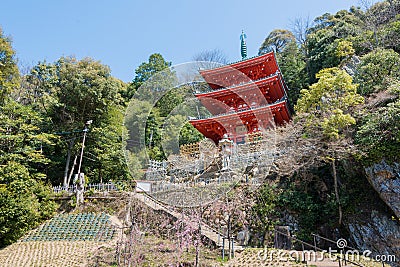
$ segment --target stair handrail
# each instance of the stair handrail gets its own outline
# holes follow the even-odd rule
[[[336,243],[338,242],[331,239],[321,236],[317,234],[312,233],[311,235],[315,237],[319,238],[334,244],[338,244]],[[358,250],[355,248],[351,247],[346,244],[343,248],[347,248],[353,250]]]
[[[279,231],[275,229],[275,233],[276,232],[283,235],[287,237],[303,244],[305,244],[312,247],[316,250],[323,252],[326,252],[326,250],[324,250],[316,246],[315,244],[313,245],[298,239],[287,234]],[[336,256],[339,261],[338,260],[339,267],[341,266],[340,260],[347,262],[348,262],[354,265],[362,267],[366,267],[363,265],[359,265],[361,264],[352,261],[342,257],[338,255]]]
[[[331,243],[337,244],[337,241],[332,240],[328,238],[321,236],[317,234],[312,233],[311,235],[315,237],[320,238],[327,241]],[[346,243],[345,246],[342,248],[347,248],[351,250],[355,250],[358,251],[357,249],[349,246],[348,247]],[[344,260],[357,265],[357,264],[352,262],[352,261],[345,259]],[[369,258],[371,260],[373,260],[373,258],[368,256],[363,256]],[[382,262],[382,266],[384,267],[385,265],[383,261]],[[360,266],[359,264],[358,266]]]

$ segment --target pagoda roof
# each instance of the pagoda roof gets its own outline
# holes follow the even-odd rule
[[[209,76],[215,74],[230,72],[234,71],[235,70],[239,70],[239,71],[245,68],[250,67],[261,64],[266,62],[270,62],[271,67],[270,65],[271,70],[269,74],[267,75],[269,75],[276,72],[279,68],[275,58],[275,54],[272,50],[271,52],[264,54],[260,56],[256,56],[246,59],[234,62],[223,66],[210,69],[202,70],[199,71],[202,76]]]
[[[197,93],[193,94],[198,98],[207,97],[216,98],[243,91],[249,90],[253,90],[258,89],[275,81],[279,81],[280,89],[280,94],[281,92],[279,99],[285,95],[285,90],[283,80],[281,75],[278,71],[270,76],[253,81],[251,81],[241,84],[228,87],[225,87],[214,90],[209,90],[205,92]]]
[[[201,70],[199,71],[201,74],[205,74],[218,72],[222,72],[228,70],[228,71],[233,68],[238,69],[249,66],[257,64],[264,62],[272,57],[276,63],[275,56],[275,55],[273,51],[272,51],[262,55],[253,56],[253,57],[230,63],[226,65],[210,69]]]
[[[245,115],[259,113],[257,112],[261,111],[263,112],[268,110],[269,109],[272,111],[277,109],[286,108],[287,108],[287,103],[286,99],[282,99],[279,101],[275,102],[275,103],[247,109],[241,110],[237,112],[234,111],[216,115],[205,116],[201,116],[197,118],[191,118],[190,121],[205,121],[210,119],[219,118],[236,118],[234,117]]]
[[[254,57],[233,63],[223,66],[211,69],[205,70],[199,70],[200,73],[213,90],[218,88],[231,86],[236,83],[241,83],[259,79],[267,77],[279,71],[279,68],[276,61],[274,52],[270,52],[263,55]]]
[[[189,122],[205,136],[212,139],[217,143],[222,137],[224,133],[229,133],[228,124],[229,126],[236,125],[245,125],[247,121],[250,121],[258,118],[260,123],[267,123],[268,117],[273,117],[276,124],[282,124],[290,120],[290,115],[286,99],[280,101],[273,104],[262,106],[256,108],[252,108],[237,112],[232,112],[213,116],[190,119]]]

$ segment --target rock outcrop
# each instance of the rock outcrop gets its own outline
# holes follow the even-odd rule
[[[399,266],[400,252],[400,222],[396,218],[391,218],[375,210],[370,213],[370,218],[364,218],[362,221],[360,218],[352,220],[348,223],[348,227],[351,239],[356,243],[356,246],[361,253],[367,250],[372,252],[371,256],[383,255],[386,257],[390,255],[394,255],[397,261],[391,262],[391,266]]]
[[[383,160],[383,161],[365,169],[366,175],[368,180],[376,191],[377,191],[381,199],[388,205],[398,218],[400,218],[400,164],[398,163],[389,164]]]

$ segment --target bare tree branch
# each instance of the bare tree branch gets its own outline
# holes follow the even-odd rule
[[[229,63],[229,62],[225,54],[219,49],[212,49],[214,50],[209,50],[203,51],[195,55],[193,58],[194,61],[200,61],[217,63],[224,64],[224,65]]]

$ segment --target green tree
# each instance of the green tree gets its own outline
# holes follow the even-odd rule
[[[308,86],[308,78],[306,68],[306,64],[304,55],[299,48],[296,42],[296,38],[292,32],[287,30],[278,29],[271,32],[264,41],[259,50],[259,55],[264,54],[270,51],[275,51],[278,63],[289,89],[288,94],[289,101],[292,107],[296,103],[300,93],[300,89]]]
[[[308,66],[308,70],[310,82],[315,82],[317,78],[315,76],[319,71],[325,68],[336,67],[340,62],[336,54],[336,47],[337,43],[335,41],[337,38],[333,30],[329,28],[327,29],[324,28],[308,35],[307,42],[307,49],[308,53],[307,58]]]
[[[65,142],[57,142],[56,153],[51,154],[51,158],[54,163],[51,176],[53,183],[60,183],[61,173],[65,173],[62,180],[65,185],[74,170],[74,164],[70,163],[74,157],[78,156],[81,145],[82,135],[81,131],[86,121],[93,120],[88,136],[83,167],[83,171],[91,175],[92,181],[115,179],[114,175],[122,179],[127,179],[127,169],[122,167],[124,160],[121,148],[121,137],[124,130],[122,123],[122,106],[124,102],[119,92],[126,90],[126,85],[121,81],[111,76],[109,68],[97,61],[87,58],[80,60],[62,57],[55,64],[40,63],[32,69],[28,79],[35,94],[35,101],[40,104],[37,108],[52,120],[52,124],[49,130],[61,133]]]
[[[351,42],[347,40],[339,40],[336,50],[336,55],[342,62],[346,62],[348,60],[354,55],[355,51]]]
[[[144,139],[147,119],[153,107],[151,103],[147,101],[143,101],[135,99],[132,99],[129,104],[126,110],[125,121],[124,123],[128,131],[128,138],[127,149],[133,153],[137,153],[141,150],[145,148],[143,145],[148,144],[147,140],[145,141]]]
[[[295,108],[300,113],[305,113],[310,126],[315,126],[320,127],[327,138],[339,138],[339,133],[348,126],[355,123],[355,120],[349,113],[350,108],[363,102],[363,97],[357,94],[357,85],[352,83],[352,77],[344,71],[337,68],[322,69],[316,76],[319,79],[317,83],[311,85],[309,90],[305,89],[301,90],[301,98],[299,99]]]
[[[370,48],[368,52],[374,49],[381,47],[390,48],[395,48],[390,44],[397,42],[397,40],[388,40],[387,37],[396,37],[391,35],[395,32],[391,32],[390,27],[396,25],[389,25],[394,21],[395,21],[400,9],[400,2],[397,0],[387,0],[385,1],[378,2],[370,7],[361,17],[365,24],[365,32],[369,35],[368,38]]]
[[[175,87],[177,82],[177,78],[173,70],[170,69],[171,63],[166,61],[160,54],[152,54],[147,62],[142,63],[135,71],[136,75],[130,86],[135,90],[134,97],[131,101],[128,108],[126,121],[130,137],[128,141],[129,151],[138,153],[142,149],[146,149],[150,158],[160,160],[165,159],[165,151],[163,151],[162,142],[164,132],[163,125],[165,121],[173,110],[184,101],[184,97],[187,92],[187,87]],[[145,140],[138,140],[142,137]],[[137,146],[133,150],[132,146]],[[136,104],[140,106],[135,107]]]
[[[0,165],[4,165],[9,161],[13,161],[18,162],[25,166],[31,170],[39,170],[45,166],[50,160],[46,157],[43,151],[49,146],[53,145],[56,140],[55,136],[51,134],[43,133],[42,128],[46,123],[45,119],[38,113],[33,110],[28,106],[25,106],[9,99],[4,105],[0,107],[0,132],[1,136],[0,143]]]
[[[362,118],[355,138],[360,150],[364,152],[362,159],[368,163],[374,163],[385,159],[391,161],[398,161],[400,153],[400,127],[399,123],[400,119],[400,101],[398,98],[396,101],[374,111],[366,113]],[[400,87],[398,82],[396,87],[398,96],[400,92]]]
[[[253,219],[251,222],[251,226],[256,229],[261,235],[261,244],[258,244],[263,247],[269,244],[273,240],[267,240],[271,235],[271,233],[274,229],[275,225],[277,225],[278,221],[279,212],[277,208],[278,197],[280,194],[278,189],[270,186],[265,183],[261,189],[257,192],[256,197],[256,204],[252,207],[251,211]]]
[[[163,119],[160,115],[159,110],[155,108],[150,113],[146,120],[145,137],[145,142],[148,152],[150,158],[157,160],[163,160],[165,157],[164,151],[163,151],[161,142],[162,138],[162,129]]]
[[[45,121],[43,117],[28,106],[24,106],[10,99],[0,108],[0,159],[0,246],[4,246],[16,240],[27,231],[42,221],[49,218],[53,215],[56,207],[55,203],[50,200],[50,191],[49,187],[44,185],[46,177],[45,173],[49,160],[45,155],[46,150],[53,145],[56,138],[54,135],[43,133],[41,129]]]
[[[308,86],[308,78],[306,68],[306,64],[304,56],[300,50],[295,42],[290,42],[292,43],[287,44],[285,48],[282,52],[277,54],[277,60],[279,64],[280,70],[281,70],[286,83],[289,89],[288,94],[289,101],[292,107],[296,104],[298,99],[300,95],[300,90]]]
[[[314,20],[314,26],[308,30],[307,40],[305,50],[306,51],[307,67],[309,74],[310,82],[316,82],[315,74],[325,68],[335,67],[339,65],[341,61],[340,55],[337,54],[339,42],[345,40],[356,43],[354,38],[359,38],[363,33],[364,22],[360,17],[360,10],[352,8],[350,11],[342,10],[333,15],[327,13],[319,17]],[[361,50],[357,44],[355,50]]]
[[[334,180],[335,195],[338,206],[339,216],[339,226],[342,222],[342,208],[339,194],[337,173],[336,168],[336,161],[348,157],[350,154],[348,142],[344,142],[346,138],[343,133],[345,129],[356,122],[350,111],[351,108],[363,102],[363,97],[357,94],[357,85],[352,83],[352,77],[344,71],[337,68],[322,69],[317,75],[318,82],[310,86],[309,90],[303,89],[301,92],[302,96],[298,101],[296,107],[297,112],[306,118],[307,124],[307,131],[306,135],[316,139],[316,142],[324,144],[318,155],[322,160],[330,162],[332,167],[332,173]]]
[[[161,99],[157,102],[155,107],[158,108],[159,112],[160,112],[160,116],[165,117],[167,117],[170,113],[176,107],[184,101],[184,94],[175,88],[171,88],[171,90],[170,90],[163,95]]]
[[[100,123],[92,128],[88,137],[87,149],[88,155],[86,158],[91,160],[91,164],[87,167],[87,173],[92,182],[104,182],[109,180],[116,181],[125,181],[129,179],[127,166],[125,160],[122,145],[126,138],[125,136],[127,131],[125,127],[122,125],[123,117],[122,107],[115,106],[110,108],[106,114],[105,113]]]
[[[188,122],[187,121],[181,129],[180,128],[180,132],[179,145],[180,145],[198,142],[202,140],[204,137],[197,129]]]
[[[400,15],[397,15],[394,21],[391,22],[387,24],[384,24],[380,32],[379,33],[379,37],[383,46],[388,49],[392,49],[398,53],[400,53]]]
[[[259,49],[259,55],[261,55],[269,52],[273,50],[277,53],[279,53],[283,51],[287,45],[291,43],[295,43],[296,41],[294,34],[290,31],[282,29],[275,29],[268,35]]]
[[[145,166],[146,162],[146,157],[147,156],[143,155],[145,151],[144,150],[140,151],[143,153],[132,153],[131,151],[127,150],[125,152],[125,156],[127,161],[127,165],[129,169],[131,176],[136,180],[141,180],[144,174],[142,165],[143,166]]]
[[[42,221],[51,217],[56,209],[55,203],[49,199],[50,193],[49,187],[44,184],[46,177],[45,173],[49,160],[45,155],[45,151],[56,141],[56,137],[50,134],[43,133],[41,129],[46,123],[45,119],[31,108],[15,101],[10,97],[19,86],[20,80],[14,52],[9,39],[5,37],[0,28],[0,248],[17,240],[27,231],[36,226]]]
[[[3,35],[2,29],[0,27],[0,105],[3,103],[7,96],[11,93],[14,88],[18,87],[19,83],[19,71],[16,62],[15,53],[11,45],[10,39]]]
[[[57,97],[59,104],[53,107],[53,112],[54,122],[74,127],[82,125],[85,121],[91,119],[95,121],[101,118],[113,105],[122,104],[122,99],[118,93],[120,88],[124,86],[122,82],[112,77],[110,73],[110,69],[99,62],[88,58],[79,61],[74,58],[62,58],[56,62],[58,79],[57,84]]]
[[[135,93],[135,98],[152,103],[158,110],[160,116],[165,117],[178,105],[183,101],[183,97],[177,88],[174,88],[176,83],[176,77],[174,72],[170,69],[171,63],[164,60],[164,58],[159,54],[151,54],[148,61],[141,64],[135,71],[136,75],[132,83],[132,84],[137,90]]]
[[[36,226],[44,220],[49,219],[54,213],[57,206],[50,198],[51,193],[49,187],[45,186],[43,182],[32,177],[28,169],[20,163],[11,161],[6,165],[0,165],[0,248],[15,241],[29,230]]]
[[[158,73],[159,74],[167,69],[171,66],[171,62],[167,62],[160,53],[155,53],[151,55],[150,54],[148,62],[143,62],[135,71],[135,76],[133,80],[130,84],[128,90],[128,100],[133,97],[137,90],[146,82],[147,82]],[[164,86],[158,86],[157,82],[160,83],[160,76],[157,76],[156,80],[154,85],[148,84],[146,86],[148,90],[149,90],[159,87],[166,87]],[[147,97],[144,92],[143,92],[139,99],[144,100],[150,101]],[[169,72],[167,71],[163,73],[169,74]],[[142,88],[142,92],[145,89],[145,88]]]
[[[172,154],[178,154],[179,152],[180,135],[181,129],[186,122],[187,124],[187,118],[182,115],[178,114],[176,115],[170,115],[165,122],[163,126],[162,145],[162,147],[164,151],[167,155]]]
[[[140,65],[135,71],[135,77],[133,81],[135,84],[137,88],[152,77],[154,75],[158,72],[162,71],[171,66],[171,62],[169,62],[165,61],[165,60],[161,54],[157,53],[150,55],[148,62],[145,62]]]
[[[399,80],[400,74],[400,55],[394,51],[390,49],[377,49],[362,57],[360,63],[357,67],[357,74],[355,78],[356,82],[360,84],[359,91],[362,95],[369,95],[373,93],[387,89],[393,79],[395,80]]]

